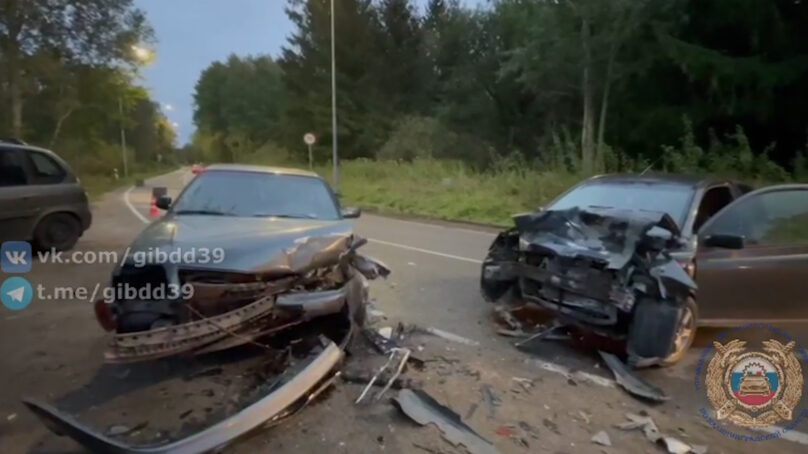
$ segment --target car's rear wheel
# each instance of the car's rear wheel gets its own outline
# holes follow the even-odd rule
[[[78,220],[72,215],[65,213],[55,213],[47,216],[38,224],[34,232],[34,240],[38,248],[46,250],[54,249],[58,251],[70,250],[77,242],[82,232],[81,226]]]
[[[696,303],[693,298],[688,298],[677,328],[672,353],[661,361],[660,366],[670,366],[680,361],[684,356],[691,346],[695,338],[697,327],[697,319],[698,313]]]

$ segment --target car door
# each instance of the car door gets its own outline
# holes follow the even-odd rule
[[[707,324],[728,325],[750,321],[808,321],[808,185],[791,185],[768,188],[750,193],[738,199],[707,221],[699,232],[699,244],[696,256],[696,278],[698,286],[697,298],[701,317]]]
[[[21,150],[14,148],[0,148],[0,241],[19,240],[26,240],[30,238],[31,225],[36,215],[36,208],[30,204],[30,198],[33,190],[29,184],[30,178],[26,170],[25,157]]]

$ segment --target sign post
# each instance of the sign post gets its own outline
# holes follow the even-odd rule
[[[303,137],[304,142],[308,148],[308,152],[309,168],[313,170],[313,156],[312,147],[316,142],[316,136],[312,133],[306,133]]]

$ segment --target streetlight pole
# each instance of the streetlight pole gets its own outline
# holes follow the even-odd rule
[[[118,100],[120,119],[120,132],[121,148],[123,168],[123,173],[125,178],[128,177],[127,149],[126,144],[126,139],[124,123],[124,117],[123,102],[122,95],[118,94]]]
[[[330,9],[331,7],[331,67],[332,101],[332,151],[333,173],[333,179],[334,189],[338,194],[339,190],[338,154],[337,116],[336,95],[336,72],[335,49],[335,13],[334,0],[331,0]]]

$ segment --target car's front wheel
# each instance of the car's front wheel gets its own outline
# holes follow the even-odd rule
[[[676,331],[672,353],[663,359],[660,363],[661,367],[670,366],[678,362],[682,359],[693,343],[696,333],[698,312],[695,300],[689,296],[683,311]]]
[[[82,233],[82,227],[78,220],[72,215],[65,213],[56,213],[47,216],[39,222],[34,232],[34,240],[37,247],[44,250],[49,250],[53,249],[59,251],[69,250],[75,245]]]

